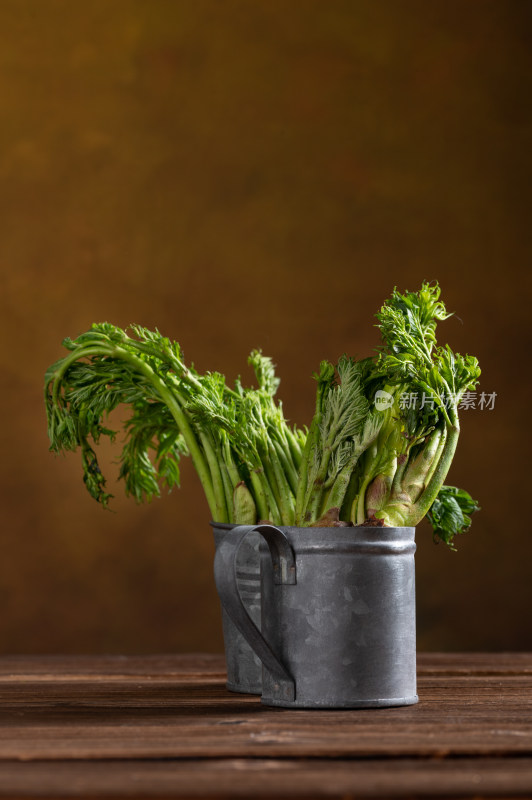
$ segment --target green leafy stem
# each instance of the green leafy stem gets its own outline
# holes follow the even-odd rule
[[[76,339],[63,341],[69,353],[48,369],[45,380],[45,395],[51,451],[60,452],[80,450],[84,480],[89,493],[106,507],[110,498],[94,447],[104,435],[114,440],[118,432],[107,427],[109,414],[120,405],[129,408],[119,474],[127,490],[139,503],[159,495],[162,487],[180,486],[179,458],[189,455],[202,485],[214,521],[250,524],[263,520],[280,525],[316,526],[361,525],[415,526],[426,515],[433,526],[435,537],[452,547],[454,536],[468,529],[478,505],[465,491],[445,485],[460,435],[458,408],[464,392],[475,387],[481,371],[475,358],[436,344],[436,323],[449,318],[437,284],[424,283],[419,291],[400,293],[396,288],[376,315],[382,343],[375,356],[358,360],[343,355],[336,364],[323,360],[316,376],[316,409],[308,430],[287,423],[276,395],[279,385],[272,360],[255,349],[248,359],[258,386],[245,388],[239,378],[231,388],[219,372],[200,373],[186,364],[179,344],[138,325],[125,330],[108,323],[96,324]],[[421,396],[425,402],[409,406],[404,397]],[[375,403],[378,396],[386,398],[384,410]]]

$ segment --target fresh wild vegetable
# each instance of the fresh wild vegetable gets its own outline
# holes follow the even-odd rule
[[[185,364],[179,344],[139,326],[132,326],[131,335],[110,323],[95,324],[75,340],[66,339],[63,344],[71,353],[51,366],[46,374],[46,402],[51,449],[56,452],[80,449],[85,483],[90,494],[105,507],[110,499],[93,445],[103,436],[115,439],[117,432],[106,427],[106,416],[119,405],[129,405],[131,413],[125,425],[125,443],[122,450],[120,476],[125,482],[126,492],[140,502],[160,495],[160,485],[170,488],[179,485],[179,462],[182,455],[190,455],[203,487],[213,519],[219,522],[270,520],[277,524],[293,524],[297,477],[305,435],[303,431],[289,426],[284,418],[281,404],[273,399],[279,383],[270,359],[255,350],[248,358],[258,381],[258,389],[245,389],[239,380],[232,389],[219,372],[202,374]]]
[[[130,416],[125,423],[120,472],[126,491],[139,502],[158,496],[162,487],[178,487],[180,456],[191,456],[215,522],[253,524],[260,520],[279,525],[322,526],[371,524],[414,527],[427,515],[437,538],[452,547],[454,536],[467,530],[478,505],[466,492],[444,484],[459,438],[458,408],[464,391],[475,388],[480,372],[476,358],[456,354],[447,346],[436,345],[436,323],[448,317],[438,285],[425,283],[418,292],[393,292],[376,316],[383,341],[375,356],[358,360],[343,355],[336,364],[324,360],[317,375],[316,410],[308,430],[288,424],[276,395],[279,384],[272,361],[256,349],[249,357],[258,388],[245,388],[239,378],[231,388],[220,372],[201,373],[186,365],[179,345],[158,333],[136,325],[125,331],[108,323],[96,324],[75,340],[64,339],[69,354],[51,366],[46,374],[45,393],[51,451],[80,450],[85,484],[91,495],[105,507],[110,499],[94,447],[103,435],[114,440],[118,432],[107,428],[106,416],[119,405],[129,406]]]
[[[316,410],[305,448],[296,505],[296,524],[301,525],[329,522],[361,524],[378,523],[390,526],[416,526],[438,500],[435,510],[429,517],[437,538],[452,545],[453,536],[467,529],[476,504],[463,490],[455,490],[454,504],[464,503],[464,515],[441,512],[452,504],[449,489],[444,483],[455,452],[460,431],[458,409],[464,392],[475,388],[481,371],[476,358],[453,353],[449,346],[436,346],[436,323],[449,317],[440,296],[439,286],[424,283],[419,292],[399,293],[396,288],[376,316],[383,340],[377,356],[356,361],[343,355],[335,368],[328,362],[323,362],[317,380]],[[385,400],[384,407],[377,404],[378,399]]]

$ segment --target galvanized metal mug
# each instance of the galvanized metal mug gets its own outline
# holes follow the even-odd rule
[[[222,617],[224,644],[227,673],[227,689],[236,692],[260,695],[262,690],[262,663],[251,647],[235,625],[226,611],[222,607]],[[251,531],[239,548],[235,567],[236,571],[236,580],[241,601],[256,626],[260,629],[261,621],[260,558],[259,553],[260,533]],[[216,552],[236,525],[212,522]]]
[[[215,559],[215,579],[223,608],[235,626],[260,658],[263,665],[262,702],[268,705],[302,708],[348,708],[398,706],[416,703],[415,583],[414,569],[415,528],[356,527],[344,528],[296,528],[259,525],[236,527],[226,533],[217,549]],[[238,555],[247,538],[257,531],[266,542],[260,546],[261,576],[261,631],[251,618],[242,601],[238,583]]]

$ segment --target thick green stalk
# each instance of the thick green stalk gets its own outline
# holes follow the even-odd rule
[[[431,435],[429,439],[414,459],[408,466],[404,474],[402,483],[406,492],[414,503],[418,500],[426,484],[428,473],[432,466],[436,456],[439,451],[439,446],[441,438],[441,428],[436,428]]]
[[[226,466],[232,486],[233,490],[242,480],[235,463],[229,442],[227,436],[224,436],[222,448],[223,454],[223,460]]]
[[[317,476],[313,483],[312,489],[305,507],[304,518],[307,525],[319,518],[319,511],[322,504],[325,491],[324,481],[321,477]]]
[[[334,383],[335,369],[331,362],[321,361],[320,372],[317,377],[318,383],[316,394],[315,412],[306,441],[299,472],[298,490],[296,495],[295,524],[300,526],[309,523],[310,517],[306,509],[309,492],[308,484],[310,467],[315,457],[315,453],[320,435],[320,427],[322,420],[323,410],[326,394]]]
[[[326,488],[326,482],[328,470],[333,450],[333,445],[339,429],[338,420],[335,425],[331,427],[324,445],[320,462],[310,490],[307,487],[307,491],[305,501],[304,518],[307,522],[316,521],[323,499]]]
[[[303,520],[306,493],[307,489],[309,466],[319,434],[319,423],[316,417],[312,421],[303,453],[300,467],[297,492],[296,497],[296,506],[295,523],[300,526],[304,524],[304,518]]]
[[[408,465],[408,453],[402,453],[397,458],[396,468],[390,482],[390,489],[386,503],[382,497],[379,509],[379,518],[386,519],[386,509],[397,507],[405,507],[411,503],[411,498],[403,489],[403,483],[402,485],[403,476]],[[394,523],[388,523],[393,525]]]
[[[274,439],[273,443],[277,456],[280,462],[293,494],[295,496],[298,486],[298,480],[297,473],[291,460],[282,446],[280,442]]]
[[[373,477],[370,473],[364,479],[362,483],[358,494],[356,506],[356,520],[352,520],[355,524],[360,525],[364,523],[367,517],[366,513],[365,498],[366,491]]]
[[[351,522],[351,517],[354,501],[357,496],[360,479],[360,466],[352,472],[340,511],[340,520],[347,522]]]
[[[297,474],[297,472],[300,468],[302,461],[302,450],[300,445],[293,433],[287,425],[285,431],[285,435],[287,440],[291,455],[294,466]]]
[[[458,415],[454,415],[453,426],[447,428],[447,437],[437,465],[428,484],[418,500],[414,505],[408,524],[414,526],[426,515],[437,496],[441,487],[444,483],[455,453],[459,437],[460,431]]]
[[[383,510],[383,517],[385,524],[393,526],[416,526],[429,510],[445,480],[454,456],[459,436],[459,426],[457,416],[455,416],[453,425],[447,428],[447,436],[437,465],[426,487],[417,501],[413,504],[406,493],[399,493]]]
[[[358,493],[353,505],[351,513],[351,520],[355,525],[363,523],[366,519],[365,498],[366,491],[373,478],[379,458],[378,440],[371,445],[367,452],[367,456],[364,460],[362,481],[360,485]]]
[[[352,474],[356,466],[363,451],[356,449],[353,455],[347,464],[342,469],[336,478],[330,492],[326,497],[322,511],[324,512],[331,508],[337,508],[341,509],[347,491],[349,486]]]
[[[210,471],[214,496],[216,512],[215,522],[224,523],[229,522],[228,505],[228,497],[226,500],[226,492],[220,464],[216,454],[210,436],[206,433],[200,430],[199,437]]]
[[[227,467],[224,461],[222,460],[219,465],[220,473],[222,481],[225,504],[227,510],[225,522],[236,522],[233,518],[234,496],[234,490],[232,485]]]
[[[249,525],[256,524],[257,520],[257,515],[256,506],[252,494],[244,481],[242,481],[234,488],[233,496],[231,522],[241,525]]]
[[[380,510],[388,502],[390,497],[393,474],[388,474],[384,472],[377,475],[366,489],[365,498],[366,513],[368,518],[377,518]]]
[[[295,506],[294,497],[275,447],[270,441],[269,446],[269,457],[278,487],[280,500],[279,507],[284,525],[294,525],[295,519]]]
[[[284,520],[290,515],[290,491],[276,455],[275,450],[267,437],[259,444],[259,453],[264,469],[264,471],[271,494],[275,499],[275,503],[280,521],[278,524],[283,524]]]
[[[391,458],[388,467],[375,476],[373,480],[367,488],[365,494],[365,504],[368,518],[374,516],[376,517],[381,508],[387,503],[390,497],[394,478],[396,474],[398,465],[398,457],[395,455]]]
[[[227,446],[227,440],[223,438],[218,442],[217,453],[217,458],[223,483],[226,507],[227,509],[228,522],[235,522],[234,514],[235,502],[235,488],[241,482],[237,471],[232,459],[230,450]]]
[[[256,503],[259,520],[268,520],[270,517],[267,495],[263,483],[263,472],[262,468],[255,468],[250,470],[250,478],[254,494],[255,503]]]
[[[408,465],[408,452],[403,452],[397,456],[397,467],[392,482],[391,493],[392,497],[402,491],[402,485],[403,477]]]
[[[262,471],[258,473],[268,502],[268,513],[265,519],[269,519],[274,525],[282,525],[282,516],[278,500],[275,491],[277,488],[274,475],[270,467],[263,462],[264,467]]]
[[[321,517],[327,511],[332,508],[341,508],[349,485],[351,476],[354,466],[350,461],[340,472],[337,476],[329,492],[325,495],[319,512]]]
[[[425,477],[425,487],[429,483],[436,468],[439,462],[445,443],[447,435],[447,425],[442,429],[442,433],[438,444],[438,448],[432,461],[432,463]]]

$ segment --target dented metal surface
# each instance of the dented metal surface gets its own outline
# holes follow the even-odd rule
[[[263,670],[262,702],[269,705],[308,708],[340,708],[408,705],[417,702],[416,671],[414,542],[415,528],[278,528],[262,526],[271,541],[261,543],[261,634],[248,613],[237,580],[241,550],[250,536],[257,537],[257,526],[240,526],[227,531],[223,539],[223,554],[218,550],[217,586],[227,614],[267,664]],[[280,578],[275,578],[271,553],[273,539],[293,556],[295,568],[291,576],[286,565]]]

